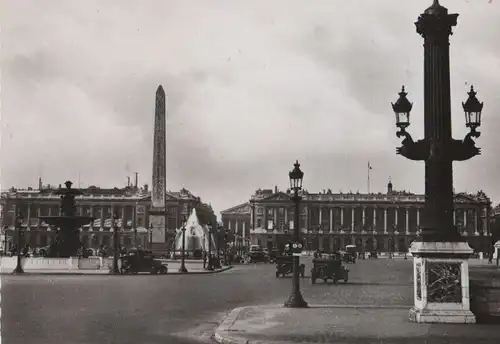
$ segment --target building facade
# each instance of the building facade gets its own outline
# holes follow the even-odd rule
[[[93,186],[81,190],[84,194],[76,197],[76,201],[78,214],[94,217],[93,223],[83,226],[80,230],[80,237],[83,244],[90,248],[97,248],[102,245],[111,247],[113,238],[112,219],[115,213],[118,217],[117,226],[119,230],[120,245],[129,248],[134,246],[151,247],[151,234],[149,228],[149,211],[151,207],[151,193],[146,185],[141,188],[131,186],[123,188],[104,189]],[[0,247],[7,252],[17,241],[15,225],[15,218],[18,208],[22,216],[23,242],[28,244],[32,247],[43,247],[49,245],[54,240],[56,228],[51,228],[44,222],[39,220],[39,216],[52,216],[60,214],[60,196],[54,193],[57,189],[49,186],[36,189],[29,189],[25,190],[11,189],[1,193],[0,202],[0,217],[2,233]],[[185,188],[178,192],[166,191],[166,241],[169,248],[177,231],[182,225],[183,216],[188,217],[192,209],[202,204],[200,198],[193,195]]]
[[[329,190],[318,193],[302,192],[303,200],[300,205],[300,228],[306,249],[313,250],[317,249],[328,252],[343,248],[347,245],[355,245],[361,250],[375,250],[383,252],[405,252],[413,240],[417,237],[421,223],[421,213],[424,206],[424,195],[418,195],[403,191],[394,191],[390,182],[386,193],[369,194],[353,193],[333,193]],[[290,191],[282,192],[276,189],[257,190],[248,202],[221,212],[223,225],[249,239],[250,243],[264,247],[277,247],[281,250],[292,237],[295,207],[291,199]],[[482,191],[475,194],[455,193],[454,223],[474,248],[481,250],[487,241],[486,237],[491,236],[490,229],[491,201]]]

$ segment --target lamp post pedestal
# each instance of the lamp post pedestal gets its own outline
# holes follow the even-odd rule
[[[420,323],[476,323],[475,315],[470,310],[470,295],[468,259],[473,253],[467,242],[414,242],[411,246],[410,251],[413,255],[414,275],[414,305],[409,314],[410,320]]]

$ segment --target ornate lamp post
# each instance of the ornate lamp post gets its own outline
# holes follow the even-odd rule
[[[15,222],[17,229],[17,259],[17,263],[16,267],[13,271],[12,273],[15,274],[20,274],[24,273],[21,262],[22,252],[21,253],[22,229],[22,225],[23,217],[19,209],[18,211]]]
[[[118,233],[119,231],[119,227],[117,226],[117,222],[119,218],[116,212],[113,216],[112,220],[113,236],[113,248],[114,252],[113,257],[113,264],[112,269],[110,273],[113,274],[120,274],[120,271],[118,265],[118,260],[120,248],[119,245],[119,237]]]
[[[207,270],[213,270],[212,259],[212,231],[213,227],[212,222],[209,222],[207,226],[208,226],[208,259]]]
[[[293,167],[295,168],[289,173],[290,185],[290,189],[293,191],[292,200],[295,204],[294,221],[294,235],[293,237],[294,245],[300,245],[299,205],[302,198],[298,193],[302,188],[302,183],[304,174],[300,169],[300,165],[297,160]],[[284,305],[285,307],[294,308],[307,308],[308,306],[307,302],[303,298],[300,289],[299,266],[299,256],[294,254],[293,258],[292,293]]]
[[[478,138],[480,133],[475,130],[480,124],[483,104],[477,100],[476,93],[472,86],[467,102],[462,104],[465,112],[466,124],[470,131],[463,140],[452,139],[451,121],[449,37],[452,33],[452,27],[456,26],[458,14],[449,14],[447,9],[434,0],[433,4],[420,16],[415,24],[417,32],[424,38],[424,136],[422,140],[414,141],[406,129],[410,124],[410,113],[413,105],[408,101],[404,86],[399,95],[399,99],[392,106],[396,116],[397,136],[404,137],[401,147],[397,148],[397,153],[411,160],[425,161],[425,201],[421,236],[412,244],[411,251],[414,257],[415,282],[415,302],[410,314],[410,319],[419,322],[455,322],[466,323],[475,322],[475,317],[469,309],[469,301],[463,297],[461,290],[467,290],[469,281],[467,259],[472,254],[472,250],[453,224],[453,180],[452,165],[453,161],[465,161],[481,153],[472,138]],[[444,297],[432,286],[440,284],[440,290],[454,290]],[[446,273],[454,277],[440,283],[442,275]]]
[[[185,239],[186,223],[186,219],[187,218],[183,217],[182,228],[181,227],[182,233],[182,240],[181,265],[178,271],[182,273],[187,273],[188,271],[186,267],[185,266]]]
[[[154,224],[150,223],[149,228],[149,233],[148,233],[149,235],[148,246],[151,251],[152,249],[152,237],[153,229],[153,225]]]

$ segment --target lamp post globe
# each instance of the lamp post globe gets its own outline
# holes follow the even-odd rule
[[[292,200],[295,204],[293,241],[296,246],[300,241],[300,231],[299,216],[300,202],[303,198],[298,193],[302,188],[302,184],[304,173],[301,171],[299,162],[297,160],[293,170],[289,172],[290,188],[293,191]],[[288,299],[283,306],[290,308],[308,308],[308,303],[304,300],[300,290],[300,279],[299,275],[300,271],[299,262],[299,255],[293,255],[292,292]]]
[[[465,114],[466,127],[470,128],[472,133],[474,133],[473,137],[479,137],[481,133],[476,132],[476,128],[481,125],[481,116],[483,107],[483,103],[478,100],[476,96],[477,92],[474,91],[474,87],[472,85],[468,94],[469,96],[466,102],[462,102],[463,109]]]
[[[22,260],[21,262],[22,256],[21,250],[22,230],[22,225],[23,217],[19,210],[17,215],[15,223],[17,228],[17,262],[16,267],[13,271],[12,273],[15,274],[20,274],[24,273],[24,271],[22,267]]]
[[[185,266],[185,240],[186,222],[186,218],[184,215],[182,222],[182,229],[181,227],[182,235],[182,244],[181,261],[181,265],[178,271],[181,273],[188,273],[188,271],[186,267]]]
[[[405,132],[405,130],[410,124],[410,114],[413,104],[407,98],[407,93],[404,86],[402,86],[402,90],[399,94],[399,97],[396,103],[391,103],[394,112],[396,117],[396,126],[400,129],[400,133]]]

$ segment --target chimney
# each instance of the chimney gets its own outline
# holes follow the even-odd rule
[[[135,172],[135,187],[137,190],[138,186],[138,172]]]
[[[39,187],[38,185],[39,190],[43,190],[42,189],[43,186],[41,177],[39,177],[38,181]]]
[[[127,187],[130,187],[130,176],[127,176]]]
[[[278,188],[279,187],[275,186],[275,190],[274,193],[278,193]]]

